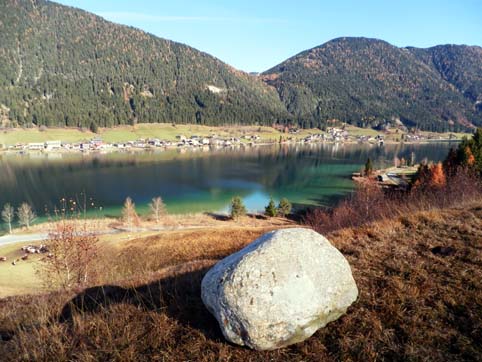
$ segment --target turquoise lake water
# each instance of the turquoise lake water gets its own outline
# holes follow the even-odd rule
[[[118,216],[123,202],[128,195],[134,200],[140,213],[147,212],[147,204],[154,196],[162,196],[170,213],[210,212],[226,212],[231,199],[235,195],[241,196],[250,211],[262,211],[271,196],[277,201],[285,196],[297,207],[308,205],[331,205],[351,191],[353,186],[350,176],[352,172],[359,171],[370,156],[377,168],[392,165],[394,156],[409,158],[413,151],[418,162],[425,158],[436,161],[444,159],[452,143],[432,143],[416,145],[387,145],[383,146],[322,144],[314,145],[281,145],[242,149],[226,149],[217,151],[199,152],[173,150],[156,152],[95,154],[54,154],[0,155],[0,206],[8,202],[16,206],[25,201],[32,204],[38,215],[42,216],[56,209],[78,209],[78,205],[86,205],[90,216]]]

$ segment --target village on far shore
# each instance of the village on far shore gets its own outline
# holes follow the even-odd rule
[[[214,132],[202,135],[197,135],[192,132],[179,133],[175,136],[175,140],[155,137],[141,138],[125,141],[108,141],[102,138],[102,134],[91,133],[92,138],[79,141],[65,141],[61,139],[32,142],[17,142],[13,144],[4,143],[0,133],[0,151],[17,153],[36,152],[91,152],[132,151],[174,148],[182,150],[203,148],[207,150],[231,147],[249,147],[274,144],[306,144],[321,143],[362,144],[384,145],[386,143],[415,143],[441,141],[448,141],[460,139],[461,134],[449,133],[439,134],[419,131],[410,133],[398,132],[401,130],[384,130],[380,132],[349,126],[327,128],[326,131],[316,130],[302,130],[297,128],[281,129],[273,129],[269,136],[260,133],[253,129],[249,132],[240,131],[235,135],[221,135]]]

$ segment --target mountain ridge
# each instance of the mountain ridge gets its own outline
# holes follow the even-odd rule
[[[111,23],[93,14],[77,9],[42,0],[29,1],[17,0],[6,0],[1,6],[0,28],[6,36],[0,47],[0,94],[0,102],[10,109],[10,116],[19,124],[29,124],[53,126],[88,126],[93,120],[103,126],[140,122],[171,122],[204,124],[231,123],[243,123],[248,118],[254,123],[270,124],[274,121],[288,116],[275,90],[245,73],[237,70],[206,53],[179,43],[156,37],[136,28]]]
[[[482,48],[474,46],[443,45],[430,48],[396,47],[383,40],[359,37],[341,37],[329,41],[321,45],[301,52],[261,74],[267,84],[277,87],[282,99],[290,112],[317,125],[325,119],[335,118],[351,123],[357,123],[362,126],[371,125],[378,126],[383,119],[391,121],[401,119],[406,125],[437,130],[445,130],[469,127],[482,121],[482,114],[457,88],[456,78],[460,71],[453,63],[454,74],[451,78],[443,79],[441,69],[436,67],[428,58],[447,48],[468,49],[481,55],[469,65],[464,85],[473,90],[472,101],[482,95],[482,56]],[[450,54],[439,54],[443,61],[448,61]],[[459,57],[468,63],[467,56],[462,52]]]
[[[108,127],[139,122],[190,123],[209,125],[242,124],[272,125],[276,123],[302,127],[325,127],[333,122],[345,122],[364,127],[382,127],[402,123],[406,126],[436,131],[462,131],[482,124],[482,47],[460,45],[442,45],[429,48],[396,47],[383,40],[359,37],[340,37],[299,53],[259,75],[243,72],[206,53],[177,42],[161,38],[134,27],[112,23],[92,13],[44,0],[6,0],[0,4],[0,30],[4,36],[0,48],[0,126]]]

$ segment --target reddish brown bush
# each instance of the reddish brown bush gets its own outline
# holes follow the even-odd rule
[[[431,166],[430,171],[431,172],[430,185],[431,187],[438,188],[442,187],[446,185],[446,176],[441,162],[438,162],[438,163]]]
[[[98,237],[95,232],[95,228],[91,223],[74,220],[60,220],[50,232],[46,245],[50,254],[41,259],[38,269],[39,275],[46,285],[68,289],[84,286],[95,281],[96,272],[94,267],[98,250]]]
[[[436,208],[443,208],[474,201],[482,198],[482,183],[479,177],[468,168],[461,168],[452,176],[446,179],[442,164],[421,167],[422,176],[418,178],[411,190],[404,191],[388,190],[383,190],[373,182],[369,182],[358,185],[355,191],[346,199],[332,209],[316,209],[308,213],[305,218],[305,223],[320,233],[326,233],[331,231],[349,227],[356,227],[377,220],[389,218],[417,211],[428,210]]]

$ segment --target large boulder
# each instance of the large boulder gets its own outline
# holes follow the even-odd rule
[[[326,238],[312,230],[300,228],[290,228],[267,233],[238,252],[222,260],[209,270],[202,281],[202,299],[206,307],[216,318],[225,337],[231,342],[259,350],[272,350],[305,340],[328,323],[339,318],[356,299],[358,294],[358,289],[352,276],[350,266],[344,257]]]

